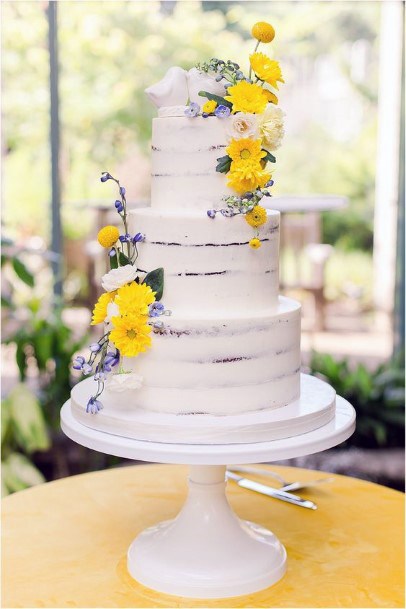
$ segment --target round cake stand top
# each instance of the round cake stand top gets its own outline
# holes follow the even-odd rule
[[[139,441],[91,429],[78,422],[72,415],[70,400],[65,403],[61,410],[61,427],[65,434],[74,441],[88,448],[104,453],[129,459],[163,463],[202,465],[245,464],[278,460],[296,457],[319,452],[337,445],[351,436],[355,428],[355,412],[353,407],[341,397],[337,397],[335,418],[326,425],[311,432],[284,439],[256,443],[220,445],[193,445]]]

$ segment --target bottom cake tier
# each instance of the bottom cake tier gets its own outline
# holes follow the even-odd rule
[[[228,416],[217,416],[198,414],[191,416],[185,416],[148,411],[141,409],[120,408],[117,404],[109,404],[95,416],[86,413],[86,405],[91,384],[90,378],[81,382],[72,390],[71,411],[74,418],[83,425],[92,429],[121,437],[144,441],[177,444],[219,445],[264,442],[289,438],[319,429],[334,419],[336,408],[336,395],[334,389],[324,382],[314,377],[301,374],[301,397],[282,408],[260,411]]]
[[[158,318],[165,321],[161,333],[154,335],[152,348],[132,359],[124,358],[123,369],[127,372],[134,372],[141,377],[138,382],[133,376],[121,374],[107,380],[105,389],[100,399],[106,411],[115,408],[132,412],[137,409],[176,414],[191,415],[196,414],[227,415],[282,407],[299,398],[300,388],[300,303],[281,296],[276,310],[257,312],[244,317],[234,316],[231,311],[229,318],[198,317],[191,312],[190,317],[173,315]]]

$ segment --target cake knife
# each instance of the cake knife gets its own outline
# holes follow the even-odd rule
[[[250,490],[296,505],[302,507],[314,510],[317,509],[317,505],[313,502],[302,498],[294,494],[279,490],[255,481],[238,475],[233,472],[227,471],[226,474],[226,478],[235,482],[241,487]]]

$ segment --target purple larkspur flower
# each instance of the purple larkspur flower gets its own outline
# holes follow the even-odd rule
[[[121,243],[130,242],[131,240],[131,235],[127,233],[127,234],[118,236]]]
[[[227,106],[221,104],[215,109],[214,113],[216,117],[221,118],[225,118],[229,116],[231,112],[230,108]]]
[[[95,381],[104,381],[106,378],[106,374],[102,371],[100,371],[95,373],[94,378]]]
[[[159,302],[155,302],[149,305],[149,316],[152,317],[157,317],[163,314],[165,310],[163,303]]]
[[[93,370],[91,365],[87,363],[84,363],[82,366],[82,370],[83,374],[88,375],[92,373],[92,369]]]
[[[132,240],[134,244],[140,242],[141,242],[145,239],[145,235],[144,234],[139,232],[134,236]]]
[[[82,367],[85,362],[85,358],[82,356],[78,356],[73,360],[72,367],[76,370],[82,370]]]
[[[214,217],[215,219],[216,214],[216,210],[210,209],[211,210],[207,210],[207,215],[208,217],[213,219]]]
[[[112,367],[116,366],[119,362],[120,358],[120,354],[118,350],[115,352],[107,352],[106,356],[103,362],[103,372],[110,372]]]
[[[196,103],[195,102],[191,102],[184,112],[185,116],[190,117],[197,117],[200,111],[200,106]]]
[[[101,179],[100,177],[101,182],[105,182],[110,179],[114,179],[113,178],[108,172],[102,172],[102,174]]]
[[[118,200],[116,200],[115,203],[115,207],[118,213],[122,212],[124,208],[122,201]]]
[[[86,413],[93,414],[97,414],[102,408],[103,410],[103,404],[98,400],[94,397],[91,397],[88,402],[86,408]]]

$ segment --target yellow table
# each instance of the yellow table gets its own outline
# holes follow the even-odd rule
[[[187,490],[187,466],[157,465],[139,465],[67,478],[17,493],[3,500],[3,607],[132,607],[381,607],[404,607],[404,549],[403,494],[378,485],[342,476],[335,476],[332,484],[299,493],[318,502],[318,511],[306,510],[241,489],[229,482],[228,497],[238,515],[272,529],[286,547],[288,554],[288,572],[275,586],[253,595],[223,600],[194,600],[164,595],[143,587],[130,578],[126,570],[126,551],[133,539],[142,529],[159,521],[174,517],[182,506]],[[319,472],[295,468],[271,466],[288,480],[309,480],[321,477]]]

